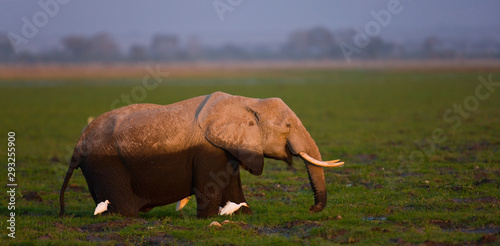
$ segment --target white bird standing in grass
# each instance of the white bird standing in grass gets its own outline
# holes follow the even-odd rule
[[[187,197],[177,202],[176,211],[180,211],[181,215],[182,213],[182,209],[189,201],[191,197]]]
[[[228,201],[224,207],[219,207],[219,215],[231,215],[241,207],[244,206],[249,207],[247,203],[243,202],[238,204]]]
[[[105,200],[107,201],[101,202],[99,203],[96,208],[94,214],[95,215],[99,214],[103,212],[107,211],[108,204],[110,204],[109,200]]]

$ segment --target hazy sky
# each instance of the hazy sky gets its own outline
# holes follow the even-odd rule
[[[500,31],[500,0],[442,0],[438,1],[422,0],[286,0],[181,0],[174,1],[162,0],[139,1],[135,0],[64,0],[64,4],[58,4],[58,10],[51,5],[54,17],[40,13],[45,10],[38,3],[56,3],[63,0],[41,0],[37,1],[19,0],[0,0],[0,32],[11,32],[22,35],[23,17],[33,22],[33,18],[38,18],[40,26],[35,37],[29,39],[30,43],[39,44],[54,42],[62,36],[69,34],[83,34],[88,35],[103,31],[111,33],[120,41],[127,43],[139,42],[146,43],[154,33],[170,33],[179,35],[182,41],[195,34],[203,43],[220,44],[225,42],[270,43],[283,41],[287,34],[296,29],[322,26],[333,30],[341,28],[352,29],[357,26],[363,28],[370,21],[374,19],[370,12],[375,11],[387,10],[389,2],[400,2],[401,13],[392,14],[390,22],[381,29],[381,35],[391,37],[395,39],[431,33],[445,30],[449,32],[458,31],[456,35],[487,35],[498,36]],[[233,9],[224,13],[222,21],[214,6],[214,1],[229,5]]]

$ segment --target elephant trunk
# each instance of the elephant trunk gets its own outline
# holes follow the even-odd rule
[[[292,128],[287,143],[293,155],[299,156],[303,159],[306,166],[311,187],[314,195],[315,204],[309,208],[311,212],[321,212],[326,205],[327,201],[327,195],[325,179],[323,167],[313,163],[313,160],[321,160],[321,155],[316,144],[301,122],[296,118],[299,122],[296,122],[296,128]]]
[[[326,205],[327,199],[327,195],[325,179],[323,167],[318,166],[311,163],[308,160],[304,159],[306,166],[311,187],[314,194],[314,198],[315,202],[313,206],[311,206],[309,210],[312,212],[319,212],[323,210]],[[322,160],[318,150],[316,153],[310,153],[309,155],[318,160]]]

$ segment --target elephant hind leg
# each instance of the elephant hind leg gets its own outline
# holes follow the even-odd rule
[[[108,211],[110,213],[118,213],[125,216],[137,217],[139,212],[140,207],[138,205],[137,198],[130,190],[124,187],[130,187],[128,183],[121,180],[116,180],[112,182],[100,179],[94,179],[93,185],[95,188],[96,199],[97,199],[96,203],[103,202],[101,201],[109,200]]]
[[[110,201],[107,212],[111,213],[118,213],[126,216],[137,217],[141,207],[140,200],[132,191],[130,181],[130,175],[119,160],[112,162],[108,161],[105,166],[101,164],[98,168],[93,168],[91,173],[86,174],[88,186],[96,204],[108,200]]]

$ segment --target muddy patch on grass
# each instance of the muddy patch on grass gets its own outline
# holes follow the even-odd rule
[[[463,191],[467,189],[468,188],[460,185],[448,185],[443,188],[445,188],[449,190],[458,192]]]
[[[497,232],[496,234],[489,234],[485,235],[478,240],[478,243],[485,244],[489,244],[498,243],[500,242],[499,235],[500,233]]]
[[[321,222],[306,220],[296,220],[285,223],[283,226],[273,227],[262,227],[257,229],[257,232],[262,235],[277,235],[287,237],[291,235],[297,236],[302,238],[306,238],[310,237],[309,233],[313,228],[317,228],[322,226]]]
[[[130,241],[140,242],[144,245],[169,245],[177,243],[176,237],[160,232],[146,237],[140,238],[133,236],[121,236],[118,232],[128,226],[135,225],[139,225],[146,226],[144,230],[151,228],[152,229],[151,225],[159,225],[159,223],[153,222],[149,222],[146,220],[138,218],[127,218],[122,220],[117,220],[106,222],[90,224],[76,229],[77,230],[84,233],[88,233],[85,239],[91,242],[101,244],[101,243],[106,244],[112,242],[116,242],[120,245],[125,242]],[[176,227],[172,227],[171,230],[183,230],[186,228]]]
[[[359,180],[354,180],[352,183],[352,185],[358,186],[362,186],[369,190],[376,189],[382,189],[385,187],[381,184],[376,183],[378,182],[372,180],[358,179]]]
[[[464,233],[481,234],[490,234],[494,235],[496,234],[500,234],[500,227],[483,227],[479,228],[467,228],[452,230],[447,230],[452,232],[455,231],[459,231]]]
[[[325,217],[319,220],[324,221],[328,221],[337,220],[341,220],[343,219],[341,215],[336,215],[338,216],[333,217],[335,216],[331,216]]]
[[[422,173],[410,172],[402,172],[398,175],[401,177],[420,177],[424,175]]]
[[[283,236],[288,238],[292,232],[288,229],[287,229],[280,227],[262,227],[256,230],[259,235],[276,235]]]
[[[135,224],[143,224],[147,223],[147,221],[143,219],[137,219],[127,218],[127,219],[112,221],[99,223],[91,224],[81,227],[81,229],[87,232],[99,232],[112,231],[116,231],[124,228],[130,225]]]
[[[56,228],[58,232],[72,231],[81,232],[85,232],[85,231],[78,227],[69,227],[65,226],[62,222],[58,221],[56,221],[55,224],[55,228]]]
[[[367,164],[371,164],[378,160],[378,155],[374,153],[370,153],[368,154],[364,154],[352,155],[346,154],[342,155],[340,159],[344,159],[345,160],[349,159],[354,163]]]
[[[442,168],[438,168],[438,170],[437,170],[440,175],[453,175],[458,173],[456,169],[448,167],[440,167]]]
[[[353,243],[360,241],[359,239],[353,238],[349,236],[349,230],[339,229],[325,228],[321,222],[308,220],[294,220],[287,223],[281,226],[273,227],[261,227],[256,230],[259,235],[263,235],[270,236],[268,235],[280,236],[288,238],[292,236],[298,237],[303,239],[307,239],[320,237],[326,240],[342,244]],[[326,230],[315,231],[315,228],[321,228]],[[338,218],[332,218],[332,220],[342,219],[339,215]],[[382,228],[381,231],[386,232]]]
[[[385,217],[366,217],[361,219],[364,221],[378,221],[380,222],[385,221],[388,219]]]
[[[75,184],[69,184],[68,189],[69,190],[77,192],[86,192],[86,187]]]
[[[32,191],[28,191],[30,192],[25,192],[23,196],[22,195],[22,199],[29,201],[42,202],[43,202],[43,200],[38,193],[39,192]]]
[[[220,223],[223,227],[227,225],[233,225],[238,226],[245,230],[247,230],[251,228],[252,226],[247,224],[247,223],[240,221],[234,221],[228,220],[224,220],[224,221]]]
[[[454,221],[442,220],[430,220],[429,223],[440,227],[443,231],[448,232],[459,232],[475,234],[499,235],[500,235],[500,226],[498,226],[494,224],[490,224],[489,226],[485,226],[476,228],[472,227],[466,227],[461,223],[455,223]]]
[[[463,244],[450,243],[448,242],[441,242],[426,240],[428,241],[426,241],[422,244],[420,245],[429,246],[458,246]],[[407,245],[406,243],[402,245]]]
[[[324,171],[328,170],[328,171],[340,174],[344,174],[347,175],[352,174],[357,172],[357,170],[351,168],[345,167],[346,168],[338,169],[327,169]]]
[[[493,159],[477,159],[477,152],[485,152],[487,151],[498,152],[499,146],[500,146],[500,142],[495,142],[482,141],[478,142],[473,142],[458,146],[443,146],[439,149],[444,150],[450,153],[457,153],[457,155],[447,156],[443,159],[448,162],[463,163],[479,162],[490,163],[499,163],[499,160]]]
[[[290,229],[293,227],[299,226],[311,228],[314,227],[320,227],[321,225],[320,223],[316,221],[304,220],[294,220],[296,221],[288,222],[283,228]]]
[[[430,220],[429,223],[440,227],[441,229],[446,230],[454,229],[454,226],[452,221],[436,220]]]
[[[356,243],[360,241],[360,239],[349,237],[349,231],[347,230],[341,229],[339,230],[331,229],[321,233],[321,237],[326,240],[342,244],[351,244]]]
[[[254,186],[243,185],[242,187],[246,194],[250,197],[264,197],[267,195],[266,193],[272,190],[272,187],[262,184],[258,184]]]
[[[485,178],[483,179],[482,179],[479,181],[475,181],[473,184],[476,186],[480,186],[486,184],[494,183],[494,180]]]
[[[492,150],[497,148],[500,146],[500,142],[493,142],[485,141],[482,141],[478,142],[473,142],[463,145],[459,146],[457,149],[457,151],[463,152],[468,151],[474,152],[486,150]]]
[[[123,238],[117,233],[110,233],[112,234],[103,235],[99,235],[89,234],[86,238],[88,241],[93,242],[102,243],[110,241],[117,241],[122,242],[123,240]]]
[[[38,236],[38,240],[51,240],[53,239],[51,234],[50,233],[39,237]]]
[[[500,202],[500,200],[494,197],[486,196],[488,197],[470,198],[456,198],[451,200],[454,202],[460,204],[478,203],[489,204],[499,204]]]
[[[378,232],[386,233],[390,232],[390,230],[385,228],[378,227],[374,227],[370,229],[371,231]]]
[[[153,236],[145,238],[144,243],[144,245],[169,245],[173,244],[176,240],[174,236],[169,235],[165,234],[161,234],[159,235]]]
[[[397,245],[404,245],[408,243],[403,239],[401,238],[393,238],[388,240],[390,241],[388,242],[395,243]]]

